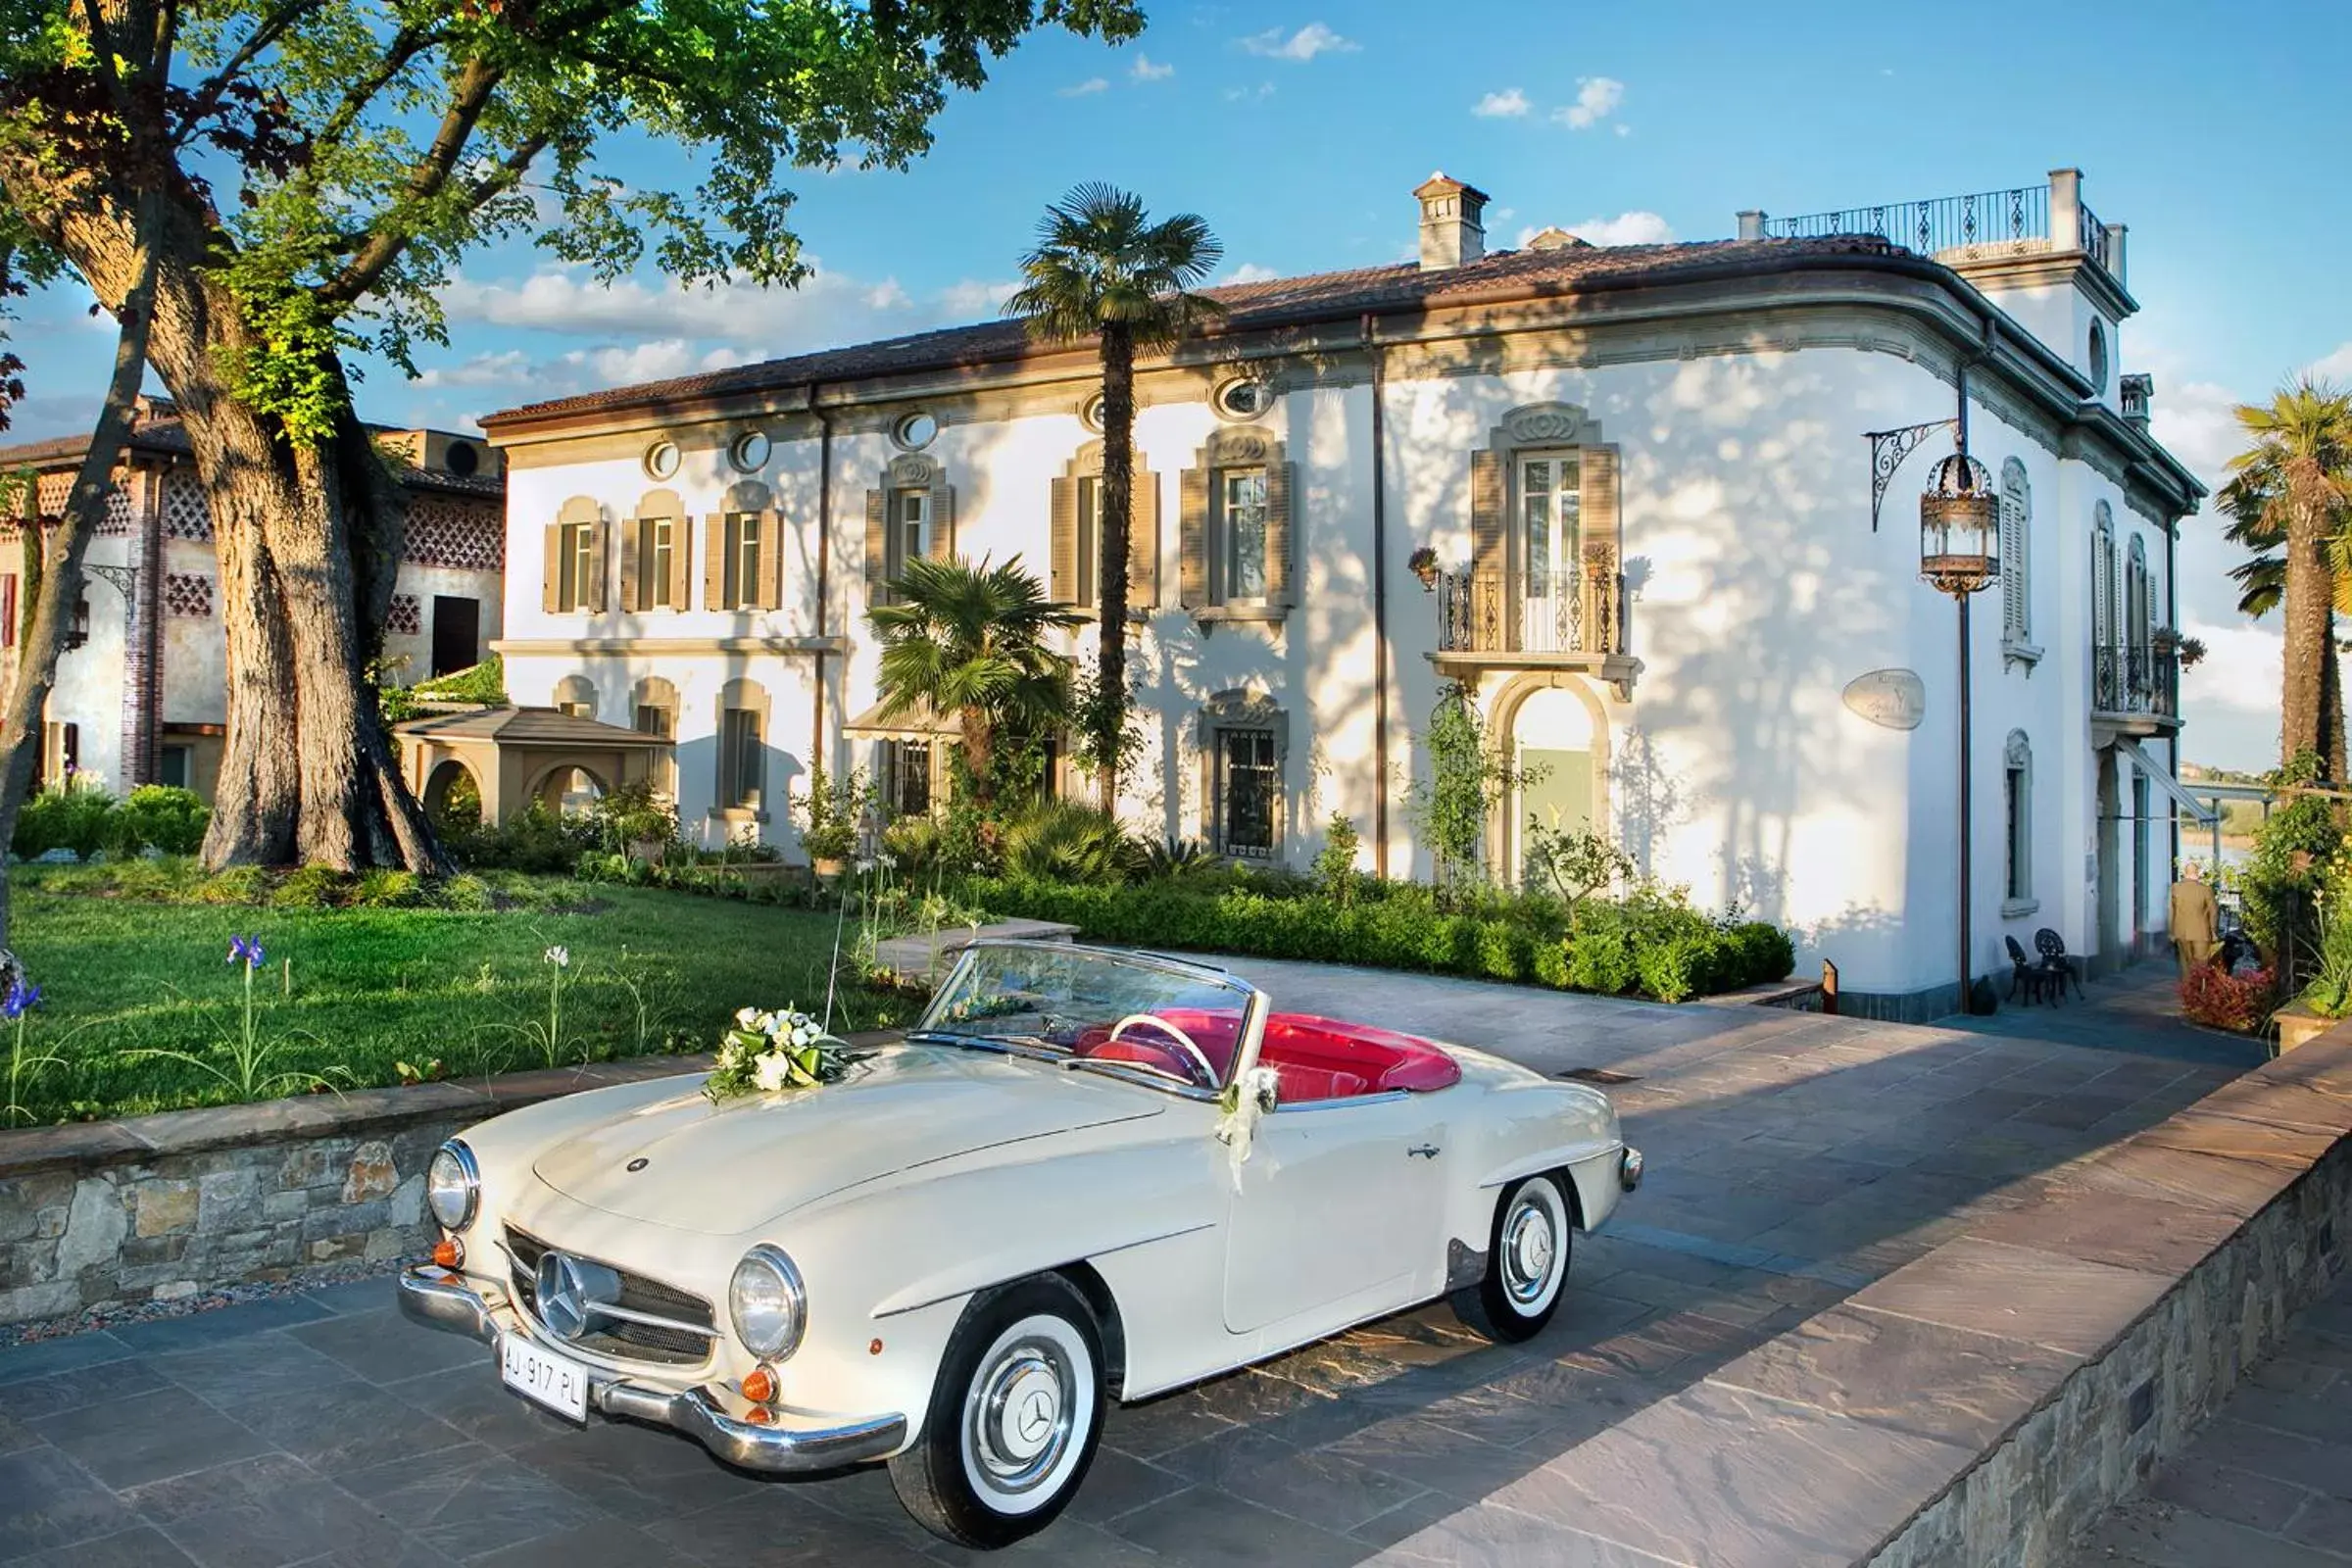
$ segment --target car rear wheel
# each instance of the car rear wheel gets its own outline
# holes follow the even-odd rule
[[[1558,1176],[1543,1173],[1507,1186],[1496,1205],[1486,1271],[1478,1285],[1455,1294],[1456,1314],[1489,1337],[1508,1344],[1525,1341],[1540,1333],[1555,1312],[1571,1260],[1573,1227],[1565,1194]]]
[[[911,1446],[889,1462],[894,1488],[910,1514],[932,1532],[965,1546],[1002,1547],[1043,1529],[1061,1511],[1082,1482],[1099,1443],[1106,1400],[1100,1327],[1080,1292],[1055,1275],[984,1291],[965,1308],[943,1358],[922,1433]]]

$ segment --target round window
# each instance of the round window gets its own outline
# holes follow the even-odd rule
[[[445,465],[451,473],[462,477],[474,475],[480,467],[480,456],[478,448],[468,441],[458,440],[450,443],[445,452]]]
[[[2109,351],[2106,331],[2103,321],[2094,319],[2089,328],[2088,345],[2088,371],[2094,394],[2104,394],[2107,388],[2109,366]]]
[[[738,435],[729,448],[730,463],[739,471],[748,473],[757,472],[764,466],[772,451],[771,440],[763,431],[752,430]]]
[[[1247,379],[1237,379],[1223,384],[1215,393],[1215,405],[1219,412],[1230,417],[1244,419],[1251,418],[1264,412],[1271,404],[1271,392],[1262,382]]]
[[[674,442],[665,438],[654,442],[646,451],[643,462],[646,472],[657,480],[668,480],[678,473],[682,462],[680,450]]]
[[[935,417],[926,413],[915,413],[903,416],[893,428],[892,435],[896,444],[906,451],[918,451],[927,447],[938,433],[939,423]]]
[[[1082,423],[1089,429],[1101,434],[1103,428],[1103,398],[1098,393],[1088,398],[1082,406],[1080,416]]]

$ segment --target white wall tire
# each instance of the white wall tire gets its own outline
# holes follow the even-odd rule
[[[945,1539],[983,1550],[1006,1545],[1042,1529],[1057,1516],[1081,1484],[1098,1446],[1106,1403],[1101,1332],[1084,1298],[1062,1278],[1048,1276],[981,1293],[967,1305],[943,1357],[923,1430],[914,1444],[889,1463],[894,1485],[912,1517]]]
[[[1558,1176],[1546,1174],[1525,1178],[1504,1188],[1494,1210],[1486,1272],[1476,1287],[1459,1292],[1453,1299],[1457,1314],[1489,1337],[1504,1343],[1520,1343],[1540,1333],[1556,1310],[1571,1262],[1573,1234],[1572,1211]]]

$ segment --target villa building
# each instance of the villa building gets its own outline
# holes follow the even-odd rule
[[[2201,489],[2148,434],[2149,379],[2121,373],[2126,232],[2084,207],[2076,172],[2041,186],[1786,220],[1742,213],[1734,240],[1601,248],[1548,228],[1515,251],[1486,248],[1481,191],[1440,175],[1418,187],[1419,261],[1223,287],[1214,327],[1139,367],[1131,666],[1147,734],[1124,806],[1133,829],[1200,840],[1221,856],[1304,866],[1336,811],[1355,821],[1369,870],[1426,877],[1432,863],[1406,804],[1442,690],[1465,687],[1495,741],[1536,777],[1496,808],[1487,853],[1502,876],[1520,866],[1526,822],[1590,823],[1697,900],[1784,922],[1841,970],[1847,1004],[1913,1016],[1949,1008],[1957,991],[1957,611],[1921,580],[1917,500],[1966,392],[1968,447],[2000,487],[2002,578],[1973,612],[1974,972],[2006,970],[2002,939],[2049,927],[2097,964],[2115,963],[2160,935],[2175,837],[2174,529]],[[667,738],[666,782],[698,830],[796,847],[783,804],[812,763],[872,769],[906,810],[939,798],[945,747],[921,722],[875,723],[877,651],[863,614],[911,557],[1020,558],[1080,608],[1092,602],[1101,448],[1093,345],[1042,345],[1002,320],[519,408],[483,421],[507,463],[510,560],[502,652],[513,698]]]
[[[168,399],[141,397],[103,519],[87,549],[85,586],[49,699],[40,778],[87,772],[122,790],[150,782],[188,787],[210,800],[220,763],[225,719],[224,634],[218,611],[220,575],[209,510],[194,470],[188,434]],[[505,535],[500,456],[480,441],[448,431],[376,429],[377,444],[398,465],[411,501],[407,543],[383,638],[389,677],[405,683],[478,662],[500,630]],[[36,506],[44,515],[60,513],[86,450],[86,436],[0,449],[0,468],[37,473]],[[11,527],[0,555],[0,665],[14,659],[22,606],[16,531]]]

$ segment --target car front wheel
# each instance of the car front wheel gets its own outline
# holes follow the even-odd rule
[[[1525,1178],[1505,1189],[1496,1206],[1486,1271],[1478,1285],[1458,1293],[1453,1300],[1458,1315],[1489,1337],[1511,1344],[1531,1339],[1544,1327],[1556,1309],[1570,1263],[1573,1229],[1567,1200],[1558,1176],[1545,1174]]]
[[[1084,1297],[1064,1280],[1052,1275],[983,1292],[967,1306],[946,1348],[921,1436],[889,1465],[901,1500],[916,1520],[945,1539],[979,1549],[1004,1546],[1042,1529],[1059,1514],[1082,1482],[1099,1443],[1105,1405],[1101,1331]]]

